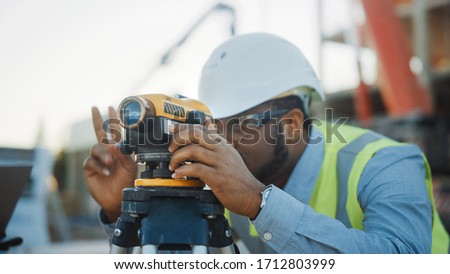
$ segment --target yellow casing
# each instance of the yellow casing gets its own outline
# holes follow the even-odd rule
[[[119,107],[119,111],[121,111],[123,106],[130,101],[138,102],[142,110],[141,115],[138,122],[132,125],[124,125],[122,122],[122,126],[126,128],[133,128],[138,126],[145,118],[145,116],[149,114],[158,117],[163,117],[180,122],[186,122],[188,113],[194,111],[204,112],[206,120],[211,118],[211,113],[208,107],[200,101],[187,98],[177,98],[162,94],[142,94],[144,95],[131,96],[124,99]]]
[[[185,180],[169,179],[165,179],[156,178],[152,179],[136,179],[134,183],[135,187],[190,187],[203,188],[205,185],[202,181],[198,180]]]

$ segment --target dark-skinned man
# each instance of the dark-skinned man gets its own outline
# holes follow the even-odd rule
[[[428,164],[419,149],[415,145],[402,144],[370,131],[345,125],[337,125],[318,121],[311,125],[310,104],[312,97],[324,97],[318,80],[311,66],[299,49],[286,40],[271,34],[254,33],[235,37],[223,43],[213,52],[203,68],[200,82],[199,99],[207,105],[216,119],[217,131],[211,127],[179,124],[170,128],[173,138],[169,148],[173,154],[170,165],[174,178],[197,177],[206,183],[225,207],[232,212],[231,224],[251,252],[309,253],[448,253],[449,239],[435,209],[431,189],[431,176]],[[129,157],[121,154],[115,145],[96,145],[85,162],[84,173],[90,191],[102,208],[100,217],[104,224],[113,223],[120,214],[121,189],[132,185],[136,172],[136,167]],[[102,120],[97,109],[93,108],[94,124],[99,141],[106,136],[101,127]],[[110,108],[110,118],[117,118],[114,110]],[[181,165],[188,160],[195,163],[188,165]]]

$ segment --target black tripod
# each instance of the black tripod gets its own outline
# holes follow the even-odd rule
[[[224,216],[224,208],[210,190],[204,190],[196,188],[178,187],[161,187],[142,187],[128,188],[123,191],[122,213],[117,223],[112,240],[111,253],[162,253],[166,252],[185,253],[208,253],[208,247],[219,248],[220,253],[238,253],[233,241],[228,222]]]

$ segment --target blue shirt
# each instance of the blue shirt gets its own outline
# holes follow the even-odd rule
[[[421,151],[416,145],[383,148],[376,153],[366,166],[360,178],[357,193],[359,202],[364,212],[363,230],[348,228],[338,220],[315,212],[308,204],[321,169],[324,153],[324,145],[323,140],[320,144],[307,146],[283,190],[274,186],[265,205],[253,223],[259,234],[266,244],[279,253],[431,253],[432,208],[426,186],[424,164]],[[314,127],[311,133],[311,140],[322,134]]]

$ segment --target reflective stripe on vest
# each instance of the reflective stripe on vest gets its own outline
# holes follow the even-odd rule
[[[359,152],[369,143],[383,138],[383,136],[375,133],[369,134],[370,133],[365,133],[349,144],[339,150],[338,155],[337,168],[338,172],[338,199],[336,219],[337,218],[348,228],[352,227],[347,211],[348,189],[347,184],[351,171],[354,164],[355,159],[355,155]]]
[[[432,204],[433,209],[432,234],[432,253],[436,253],[449,254],[450,252],[450,238],[442,222],[436,209],[435,204],[432,186],[432,182],[431,169],[425,156],[423,155],[425,163],[425,167],[428,193]]]

